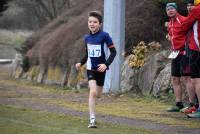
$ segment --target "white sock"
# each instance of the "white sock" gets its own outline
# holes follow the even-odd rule
[[[91,114],[90,117],[90,122],[95,122],[95,114]]]

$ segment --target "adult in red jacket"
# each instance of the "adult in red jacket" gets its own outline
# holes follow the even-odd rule
[[[182,24],[185,19],[185,17],[181,16],[177,11],[177,7],[176,3],[168,3],[166,6],[166,11],[170,21],[169,20],[168,26],[169,38],[171,42],[171,46],[172,53],[170,57],[171,59],[172,57],[171,71],[172,79],[172,83],[176,99],[176,105],[171,108],[170,108],[166,111],[171,112],[178,112],[184,107],[182,101],[182,95],[181,82],[180,80],[183,76],[186,81],[185,83],[187,88],[191,88],[192,84],[191,85],[190,78],[189,59],[186,59],[185,52],[185,48],[186,36],[185,32],[182,31]],[[186,61],[185,60],[189,60],[187,62],[189,64],[185,65],[184,63],[186,63]]]
[[[193,86],[194,84],[196,95],[197,93],[198,100],[200,100],[200,0],[194,0],[195,7],[192,9],[188,16],[184,21],[182,25],[182,28],[184,32],[187,32],[192,29],[193,30],[192,33],[190,41],[190,45],[189,48],[191,49],[190,60],[191,75]],[[188,117],[200,118],[200,106],[197,111],[197,112],[190,114],[188,114]]]
[[[195,89],[192,83],[190,78],[189,77],[190,81],[190,85],[191,87],[186,89],[189,89],[187,90],[189,98],[190,103],[188,107],[187,107],[180,111],[186,114],[189,114],[197,111],[198,107],[199,106],[197,97],[195,91]],[[190,52],[189,47],[190,40],[191,38],[191,34],[193,31],[191,28],[189,32],[187,32],[186,47],[186,53],[187,53],[186,57],[188,60],[189,61]],[[188,0],[187,3],[187,7],[188,15],[194,7],[194,0]],[[189,65],[188,62],[187,65]],[[185,84],[185,81],[184,82]]]

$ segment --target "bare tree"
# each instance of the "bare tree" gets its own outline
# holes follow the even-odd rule
[[[70,0],[16,0],[15,3],[19,6],[25,9],[33,14],[42,24],[45,23],[45,24],[50,21],[57,17],[64,11],[64,9],[70,8]]]
[[[7,4],[9,0],[0,0],[0,16],[2,15],[1,12],[2,12],[7,9],[8,5],[7,7]]]
[[[1,8],[2,10],[6,8],[6,4],[8,2],[7,7],[8,5],[8,9],[1,14],[3,15],[0,19],[0,27],[7,28],[11,28],[11,29],[16,28],[27,29],[25,28],[31,29],[35,29],[39,28],[43,26],[52,20],[56,18],[61,14],[68,9],[72,7],[71,0],[5,0],[6,3],[4,3],[2,2],[4,1],[0,0]],[[3,4],[5,5],[4,7]]]

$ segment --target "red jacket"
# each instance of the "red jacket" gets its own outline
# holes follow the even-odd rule
[[[189,44],[190,44],[189,46],[191,50],[200,51],[200,4],[196,6],[195,5],[194,9],[192,9],[188,16],[185,20],[182,25],[182,28],[184,32],[188,32],[191,28],[192,32]]]
[[[170,19],[169,23],[168,24],[168,30],[172,46],[172,50],[180,50],[184,49],[185,45],[186,38],[186,34],[187,33],[183,32],[182,28],[182,24],[185,19],[185,17],[180,15],[181,14],[176,13],[178,14],[175,17],[175,18]]]

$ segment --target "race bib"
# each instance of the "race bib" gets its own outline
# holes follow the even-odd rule
[[[178,56],[180,51],[172,51],[168,57],[170,59],[174,59]]]
[[[87,44],[88,50],[88,56],[91,57],[100,57],[101,55],[101,45],[95,45]]]

